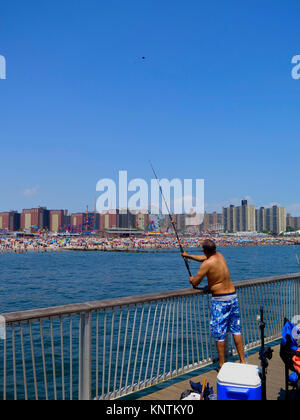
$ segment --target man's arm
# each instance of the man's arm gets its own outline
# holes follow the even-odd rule
[[[194,286],[196,286],[200,284],[203,279],[207,276],[209,269],[209,263],[204,263],[201,267],[199,271],[196,276],[192,277],[190,277],[190,283]]]
[[[207,257],[203,255],[191,255],[185,252],[181,255],[185,258],[186,258],[199,262],[203,262],[207,260]]]

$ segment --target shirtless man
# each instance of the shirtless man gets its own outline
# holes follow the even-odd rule
[[[198,286],[207,275],[209,289],[213,296],[212,300],[211,315],[211,330],[212,336],[216,339],[219,358],[219,370],[225,362],[225,342],[226,336],[229,332],[233,334],[235,343],[240,359],[240,363],[246,363],[244,353],[244,349],[243,340],[241,334],[241,327],[239,305],[234,285],[231,280],[229,271],[225,259],[220,253],[216,252],[216,246],[214,242],[210,240],[205,240],[202,245],[204,256],[197,256],[184,253],[181,256],[203,263],[198,273],[195,277],[190,277],[190,283],[194,286]]]

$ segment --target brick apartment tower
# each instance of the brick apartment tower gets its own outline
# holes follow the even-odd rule
[[[68,211],[66,210],[50,210],[49,213],[49,224],[50,232],[56,232],[65,231],[67,226],[68,225],[69,225],[68,215]]]
[[[40,208],[29,209],[25,209],[22,211],[21,218],[21,228],[22,230],[27,229],[29,229],[34,226],[38,228],[39,229],[49,229],[49,211],[44,207],[38,207]]]
[[[100,230],[102,230],[112,228],[116,228],[118,225],[118,211],[114,210],[109,211],[103,212],[100,215]]]
[[[0,215],[0,230],[5,231],[18,231],[20,228],[20,214],[16,211],[10,211],[8,212],[1,212]]]

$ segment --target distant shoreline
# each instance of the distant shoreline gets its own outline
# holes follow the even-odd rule
[[[179,248],[177,239],[175,235],[167,234],[148,235],[146,234],[142,236],[120,237],[105,237],[87,236],[83,235],[78,237],[47,236],[43,235],[25,238],[5,237],[0,238],[0,253],[12,252],[16,253],[35,252],[41,253],[48,252],[74,251],[75,252],[116,252],[139,253],[153,252],[157,253],[170,252],[178,252]],[[218,248],[223,247],[275,246],[300,245],[299,237],[295,236],[279,236],[275,237],[271,236],[251,235],[232,235],[204,234],[198,236],[194,235],[186,236],[180,238],[183,249],[193,249],[202,251],[202,244],[205,239],[209,238],[215,241]]]
[[[146,247],[142,248],[106,247],[57,247],[53,246],[41,247],[33,247],[29,246],[25,248],[0,248],[0,254],[9,253],[21,254],[28,253],[44,253],[51,252],[49,253],[66,252],[98,252],[105,253],[109,252],[128,253],[158,253],[162,254],[177,253],[179,252],[179,247]],[[227,248],[256,247],[285,246],[292,246],[296,244],[291,243],[267,243],[259,244],[255,243],[237,244],[218,244],[218,248]],[[185,249],[190,250],[199,250],[199,252],[202,252],[200,244],[197,246],[185,246]]]

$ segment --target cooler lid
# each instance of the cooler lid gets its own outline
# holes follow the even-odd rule
[[[261,380],[260,375],[261,371],[260,367],[254,365],[231,363],[225,363],[221,369],[218,375],[217,380],[220,385],[227,385],[241,387],[258,388],[261,384]]]

